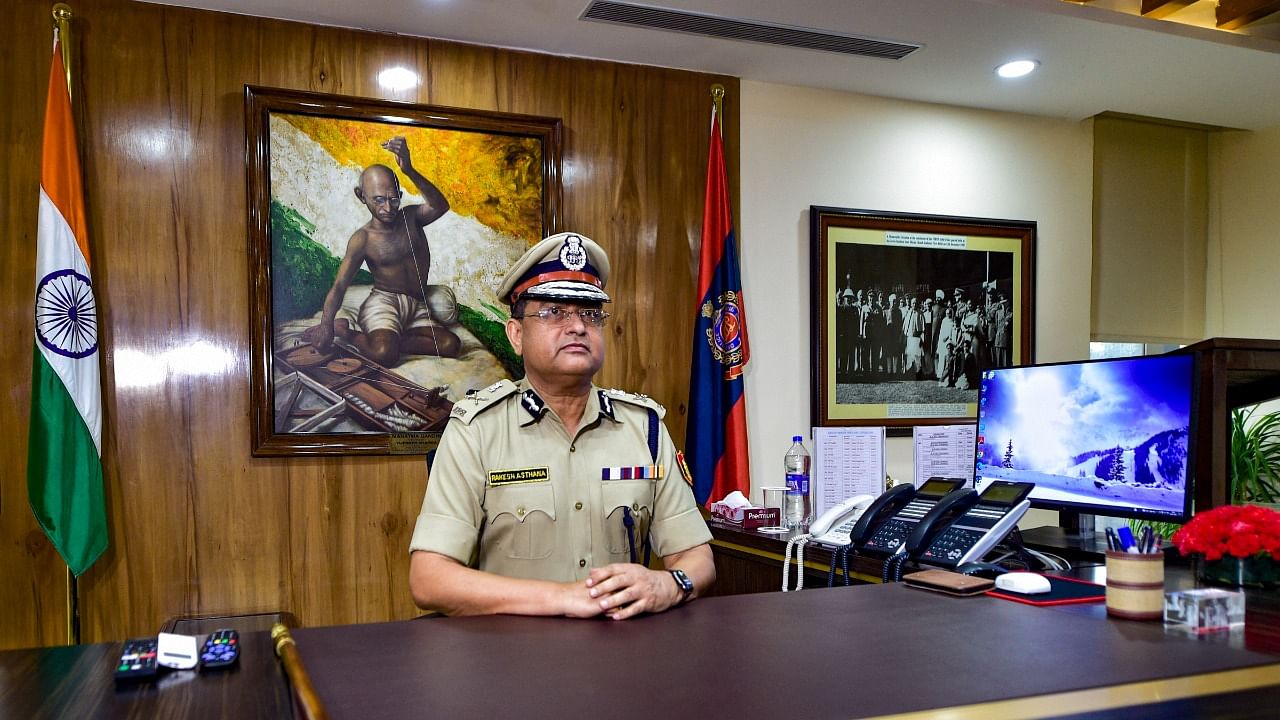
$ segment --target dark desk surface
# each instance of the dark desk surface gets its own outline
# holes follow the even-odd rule
[[[194,671],[173,671],[158,680],[116,687],[113,673],[121,651],[121,643],[105,643],[20,650],[0,652],[0,719],[86,718],[288,718],[292,714],[290,693],[273,653],[270,637],[266,632],[241,633],[242,656],[237,665],[227,670],[198,673]]]
[[[1138,623],[987,598],[951,598],[891,584],[707,598],[668,613],[623,622],[513,617],[452,618],[294,630],[298,649],[332,718],[610,717],[615,718],[690,717],[720,718],[844,718],[970,706],[953,717],[1019,717],[1046,705],[1064,714],[1116,706],[1168,701],[1182,692],[1199,698],[1226,691],[1226,701],[1259,715],[1280,701],[1280,657],[1165,633],[1160,623]],[[0,652],[0,718],[89,717],[289,717],[290,695],[264,633],[245,633],[240,667],[224,674],[173,673],[157,683],[117,690],[110,678],[119,643]],[[1164,716],[1203,716],[1184,709]]]
[[[433,716],[455,718],[495,716],[649,718],[656,716],[722,718],[844,718],[926,710],[1227,671],[1256,685],[1280,684],[1280,664],[1276,657],[1165,634],[1160,624],[1107,620],[984,597],[952,598],[893,584],[707,598],[671,613],[622,622],[506,617],[460,618],[294,631],[299,650],[330,713],[336,718]],[[1280,685],[1269,694],[1280,699]]]

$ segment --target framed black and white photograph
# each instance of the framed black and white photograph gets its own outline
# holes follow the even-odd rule
[[[911,426],[961,423],[975,420],[978,382],[983,369],[1031,363],[1033,342],[1035,222],[926,215],[814,206],[810,208],[811,247],[812,423],[821,426],[883,425],[904,432]]]
[[[560,195],[561,120],[265,88],[246,87],[249,212],[249,270],[253,351],[252,378],[253,452],[258,455],[421,453],[435,446],[454,403],[471,390],[523,376],[523,365],[505,337],[508,309],[496,295],[497,284],[514,261],[556,227]]]

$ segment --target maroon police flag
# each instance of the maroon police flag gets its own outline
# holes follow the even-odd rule
[[[713,103],[699,271],[690,386],[689,418],[685,448],[695,496],[701,506],[720,499],[734,490],[749,491],[749,471],[744,380],[742,374],[749,357],[745,311],[726,176],[720,118]]]

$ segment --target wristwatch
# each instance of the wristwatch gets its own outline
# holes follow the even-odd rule
[[[682,594],[678,604],[687,601],[694,591],[694,585],[685,572],[679,569],[675,569],[670,571],[673,578]]]

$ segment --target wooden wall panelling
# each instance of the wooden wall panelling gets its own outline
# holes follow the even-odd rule
[[[257,544],[254,552],[280,555],[285,529],[260,526],[253,514],[237,514],[238,507],[270,507],[261,496],[271,487],[244,476],[247,441],[234,428],[247,409],[242,386],[246,363],[243,170],[239,91],[244,72],[253,70],[252,55],[229,46],[252,40],[253,20],[221,15],[222,22],[204,25],[199,14],[133,4],[100,3],[102,10],[85,17],[85,36],[93,49],[86,61],[86,88],[92,95],[92,164],[87,170],[88,187],[100,198],[90,215],[101,219],[100,241],[107,259],[104,308],[112,331],[111,436],[107,489],[112,515],[112,547],[81,590],[85,639],[114,638],[155,631],[166,617],[199,612],[206,604],[232,605],[226,596],[270,594],[272,585],[244,572],[269,568],[261,556],[245,557],[240,548],[274,529],[276,537]]]
[[[183,89],[171,87],[167,99],[175,134],[184,135],[189,148],[176,181],[184,191],[174,217],[178,244],[185,245],[186,273],[193,278],[187,309],[179,320],[196,354],[190,368],[176,368],[189,401],[187,413],[192,455],[191,513],[193,566],[188,569],[188,589],[181,608],[166,607],[164,614],[202,615],[287,610],[288,542],[288,488],[270,465],[251,462],[248,434],[240,431],[249,410],[244,379],[248,374],[246,205],[244,160],[243,85],[256,79],[262,39],[256,19],[233,15],[211,15],[165,8],[163,24],[168,73]]]
[[[696,245],[701,215],[710,83],[720,79],[735,97],[738,82],[726,78],[111,0],[78,0],[89,217],[101,291],[107,364],[107,490],[112,546],[80,583],[86,641],[104,640],[151,632],[170,615],[292,611],[307,625],[395,619],[415,614],[407,592],[407,545],[426,482],[421,458],[253,459],[249,455],[247,281],[243,87],[244,83],[557,117],[565,121],[563,226],[595,235],[610,251],[617,273],[610,287],[618,314],[601,383],[648,392],[669,406],[672,436],[682,438],[687,379]],[[4,584],[1,597],[39,627],[5,628],[0,647],[59,642],[65,623],[65,568],[33,529],[20,476],[0,479],[0,571],[21,581]],[[7,109],[2,126],[12,168],[0,181],[0,192],[18,212],[2,218],[10,238],[34,237],[36,157],[50,22],[35,36],[15,37],[0,66]],[[0,412],[0,420],[25,429],[0,439],[0,449],[24,468],[30,358],[32,259],[6,244],[1,294],[14,345],[0,348],[0,371],[17,380]],[[394,95],[376,86],[375,73],[393,63],[415,68],[427,79],[420,87]],[[206,367],[148,370],[174,350],[196,351]],[[33,19],[48,18],[44,0],[21,0],[8,16]],[[734,132],[737,113],[730,111],[726,124]]]
[[[27,1],[5,8],[0,37],[4,50],[0,54],[0,153],[4,158],[4,171],[0,173],[0,319],[0,429],[0,537],[0,641],[0,648],[30,647],[68,642],[68,576],[66,567],[30,513],[25,472],[27,451],[31,369],[34,337],[32,304],[35,285],[35,249],[42,125],[52,44],[50,5]]]
[[[409,534],[425,487],[425,469],[421,458],[348,458],[303,461],[259,459],[288,474],[288,487],[290,610],[308,625],[388,619],[413,615],[413,606],[406,590]],[[396,65],[414,68],[419,40],[401,36],[375,35],[342,29],[263,21],[260,83],[265,86],[305,89],[363,97],[417,101],[415,91],[390,92],[377,85],[376,74],[383,68]]]

